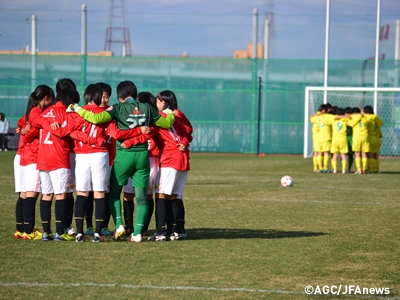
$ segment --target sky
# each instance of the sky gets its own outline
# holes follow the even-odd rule
[[[323,0],[138,0],[126,0],[123,14],[120,4],[123,0],[88,0],[81,2],[73,0],[37,0],[33,1],[19,0],[0,0],[0,50],[20,50],[31,45],[31,15],[36,14],[38,32],[37,47],[39,51],[68,51],[81,52],[81,4],[87,4],[87,30],[88,38],[87,47],[89,52],[97,52],[105,49],[106,28],[110,26],[110,2],[114,2],[113,28],[120,26],[128,28],[131,42],[132,55],[149,56],[180,56],[185,52],[191,57],[233,57],[234,50],[245,50],[252,41],[253,8],[258,8],[258,43],[264,43],[264,19],[269,18],[271,23],[270,58],[285,59],[324,59],[325,51],[325,30],[327,1]],[[330,0],[330,36],[329,59],[367,59],[375,56],[376,20],[377,0]],[[394,59],[395,31],[395,21],[400,18],[400,0],[381,0],[381,25],[390,27],[388,38],[380,43],[381,56],[383,52],[387,59]],[[121,55],[122,49],[120,45],[116,45],[112,49],[116,55]]]

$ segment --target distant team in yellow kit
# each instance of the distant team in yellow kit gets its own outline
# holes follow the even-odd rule
[[[372,106],[366,106],[362,109],[356,108],[346,108],[332,107],[329,103],[321,105],[316,113],[309,118],[312,125],[312,136],[314,149],[313,160],[313,168],[314,172],[323,173],[336,173],[339,171],[338,166],[338,158],[341,157],[341,172],[345,174],[350,172],[354,159],[356,167],[355,174],[379,173],[379,156],[381,144],[382,133],[380,128],[385,124],[374,112]],[[328,167],[331,162],[331,168]]]

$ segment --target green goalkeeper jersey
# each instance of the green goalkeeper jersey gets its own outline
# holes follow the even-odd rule
[[[153,124],[166,129],[172,126],[174,122],[174,114],[167,114],[166,118],[161,117],[158,111],[148,104],[139,102],[132,98],[128,98],[123,102],[118,102],[108,108],[107,110],[97,114],[90,112],[81,108],[78,112],[80,116],[91,123],[98,124],[110,121],[113,119],[115,120],[119,129],[123,130],[128,129],[132,129],[139,126],[149,126]],[[148,144],[146,143],[136,145],[126,149],[121,147],[121,142],[117,141],[117,149],[127,151],[138,151],[147,150]]]

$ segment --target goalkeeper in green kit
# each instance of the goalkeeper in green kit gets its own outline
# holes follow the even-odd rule
[[[117,149],[115,158],[110,177],[110,189],[109,200],[110,208],[116,227],[113,238],[115,240],[119,240],[125,233],[125,229],[122,223],[122,212],[120,198],[122,187],[127,184],[129,177],[132,177],[132,183],[135,189],[137,208],[134,229],[129,241],[136,242],[142,242],[141,232],[148,213],[147,194],[147,190],[150,171],[148,153],[148,146],[147,142],[135,145],[130,148],[121,148],[121,142],[117,140]],[[70,105],[67,109],[68,112],[76,112],[84,119],[94,124],[98,124],[115,120],[118,128],[122,130],[134,129],[140,126],[149,126],[153,124],[162,128],[168,129],[174,124],[174,116],[172,112],[167,114],[165,118],[160,115],[157,110],[146,103],[142,103],[135,100],[137,95],[137,89],[134,83],[130,81],[123,81],[118,84],[116,92],[119,102],[111,106],[105,111],[95,114],[84,109],[75,104]]]

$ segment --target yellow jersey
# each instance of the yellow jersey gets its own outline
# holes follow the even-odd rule
[[[368,120],[360,114],[353,114],[347,124],[353,128],[353,137],[363,136],[367,137],[368,135],[368,130],[367,126],[370,121]]]

